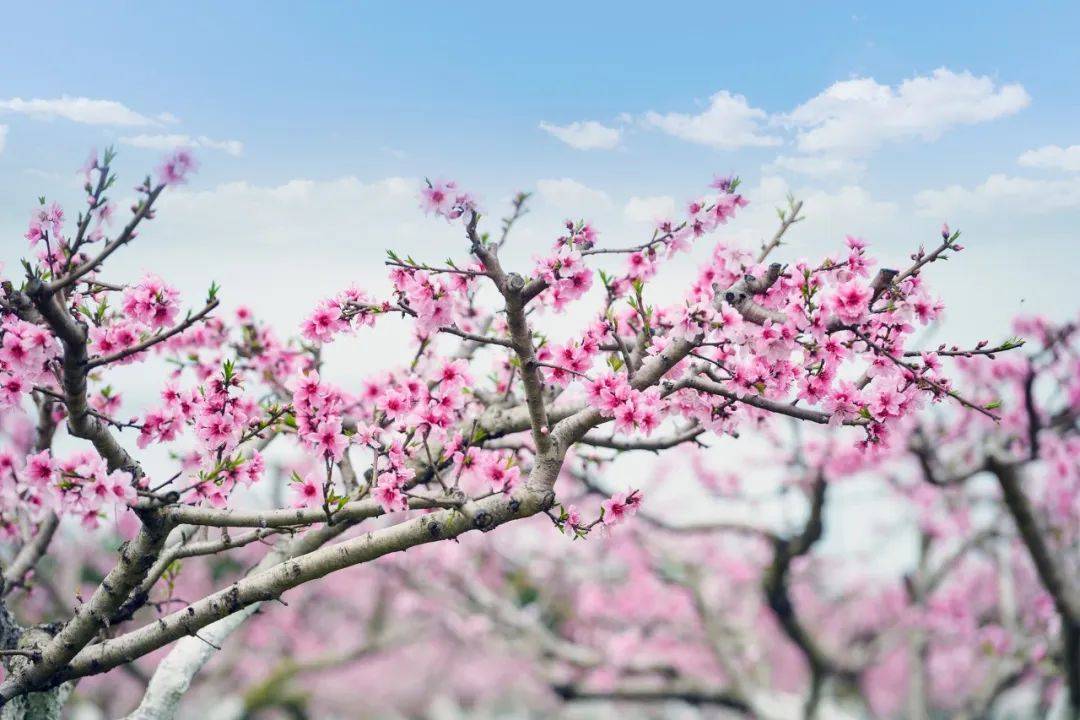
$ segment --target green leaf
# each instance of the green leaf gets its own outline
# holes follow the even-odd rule
[[[223,376],[225,385],[228,386],[234,377],[235,369],[235,363],[231,358],[225,360],[223,363]]]

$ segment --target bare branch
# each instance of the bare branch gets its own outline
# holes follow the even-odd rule
[[[66,273],[63,277],[56,280],[43,288],[49,296],[70,286],[87,274],[94,271],[115,251],[132,240],[135,236],[135,232],[141,221],[150,215],[154,203],[166,186],[161,184],[151,190],[140,204],[134,215],[117,238],[106,243],[100,253],[83,264]]]

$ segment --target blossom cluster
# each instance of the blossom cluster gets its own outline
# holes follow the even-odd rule
[[[660,424],[663,402],[660,397],[659,389],[653,386],[643,391],[632,388],[624,375],[619,375],[613,372],[606,372],[588,385],[586,391],[589,402],[605,416],[614,418],[616,432],[630,433],[638,431],[648,436]]]
[[[343,431],[343,414],[347,399],[341,391],[321,381],[317,372],[310,371],[287,382],[287,388],[292,391],[292,407],[296,422],[297,434],[304,446],[328,462],[340,460],[349,442]]]
[[[303,337],[314,342],[330,342],[336,334],[375,324],[375,314],[381,309],[372,306],[368,297],[364,292],[353,286],[333,297],[320,302],[309,316],[303,321],[301,329]]]
[[[421,191],[421,206],[426,213],[433,214],[444,217],[448,220],[466,219],[478,208],[476,200],[470,193],[460,190],[455,181],[437,180],[433,182],[429,181]]]
[[[456,450],[453,454],[452,472],[461,480],[462,487],[472,492],[487,492],[506,493],[512,491],[522,480],[520,467],[516,462],[514,454],[508,451],[495,451],[485,450],[475,447],[470,447],[463,450]]]
[[[533,276],[544,281],[548,287],[539,297],[539,302],[549,306],[556,311],[561,311],[570,303],[582,297],[591,288],[593,279],[593,270],[585,265],[579,246],[573,238],[589,236],[582,234],[575,234],[569,241],[557,240],[552,254],[536,258]],[[583,240],[582,244],[590,244],[592,240]]]
[[[49,374],[49,365],[60,355],[60,346],[54,337],[42,327],[8,315],[0,323],[0,410],[18,406],[37,383],[47,381]]]
[[[58,203],[54,202],[43,206],[33,212],[25,237],[32,247],[40,242],[48,242],[50,238],[54,241],[62,241],[62,234],[65,216],[62,208]]]
[[[442,327],[453,324],[455,304],[455,300],[468,284],[467,276],[460,275],[452,275],[447,279],[438,279],[426,271],[403,268],[394,268],[390,274],[397,295],[402,306],[406,307],[416,317],[416,333],[425,336]]]
[[[598,320],[589,327],[580,339],[556,345],[545,345],[537,351],[537,357],[540,362],[546,363],[543,369],[546,381],[565,387],[577,378],[584,375],[589,371],[600,351],[601,342],[608,335],[608,323],[604,320]]]
[[[7,508],[21,507],[32,521],[40,521],[48,511],[77,517],[85,528],[93,529],[98,526],[109,510],[123,512],[136,496],[136,490],[130,473],[120,470],[110,472],[104,460],[91,450],[77,452],[63,460],[56,460],[49,450],[27,455],[21,463],[12,452],[0,451],[0,507]],[[0,533],[7,536],[17,531],[10,523],[0,523]]]
[[[140,280],[124,289],[122,296],[122,310],[131,319],[152,329],[157,330],[173,325],[179,310],[179,292],[173,287],[168,285],[155,275],[146,275]]]

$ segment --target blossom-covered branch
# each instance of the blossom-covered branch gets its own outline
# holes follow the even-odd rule
[[[36,396],[79,442],[70,454],[54,452],[47,422],[37,446],[5,454],[0,470],[0,529],[15,540],[34,528],[32,548],[11,574],[22,578],[49,544],[51,518],[74,518],[90,529],[121,515],[134,531],[105,577],[60,627],[12,635],[37,638],[0,685],[0,703],[128,663],[183,638],[227,637],[259,604],[342,569],[542,514],[574,537],[622,524],[643,504],[640,490],[626,487],[605,500],[596,521],[585,521],[562,501],[558,481],[581,448],[616,453],[642,449],[663,452],[698,442],[702,434],[737,436],[776,415],[858,429],[855,452],[872,454],[924,404],[950,398],[975,408],[929,360],[916,370],[903,360],[916,325],[934,321],[941,309],[922,279],[922,266],[959,249],[954,238],[906,271],[874,276],[865,241],[848,236],[840,255],[818,263],[764,264],[801,216],[802,204],[792,200],[774,237],[757,255],[718,241],[676,304],[654,305],[649,283],[661,265],[723,228],[747,203],[735,178],[719,179],[678,218],[661,221],[648,241],[628,248],[606,248],[590,223],[571,219],[530,269],[505,269],[500,253],[524,211],[528,195],[518,194],[497,242],[481,229],[484,216],[475,199],[452,182],[430,181],[420,191],[424,209],[461,227],[463,257],[440,265],[391,256],[385,297],[351,286],[325,299],[306,317],[297,340],[284,340],[242,306],[230,320],[219,317],[219,289],[213,284],[203,308],[180,318],[180,292],[153,274],[128,283],[102,277],[113,254],[142,235],[160,195],[195,169],[189,153],[179,150],[138,187],[130,221],[110,240],[113,154],[96,157],[85,167],[87,206],[72,237],[65,236],[63,209],[45,202],[33,213],[27,238],[37,253],[20,284],[6,280],[0,358],[0,411],[16,416]],[[395,316],[410,325],[416,341],[399,366],[346,389],[326,380],[321,347]],[[258,547],[275,529],[285,535],[251,573],[168,612],[152,598],[177,561]],[[116,367],[168,363],[158,401],[127,422],[116,420],[122,397],[108,381]],[[593,299],[598,306],[588,325],[562,338],[546,338],[536,330],[535,315]],[[282,470],[292,507],[245,505],[269,487],[266,447],[287,445],[298,457]],[[168,449],[178,464],[157,479],[130,445]],[[194,542],[190,529],[248,527],[244,536]],[[177,664],[180,683],[206,661],[191,655]],[[156,698],[173,697],[151,681]]]

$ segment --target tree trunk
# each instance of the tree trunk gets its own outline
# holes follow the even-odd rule
[[[38,693],[33,693],[13,699],[6,704],[0,712],[0,720],[60,720],[62,709],[73,689],[73,683],[67,682],[49,691]]]
[[[0,709],[0,720],[60,720],[62,709],[73,689],[75,683],[69,682],[44,692],[32,693],[12,699]],[[21,629],[5,606],[0,603],[0,641],[5,649],[33,649],[44,645],[52,638],[52,634],[41,628]],[[7,661],[8,671],[13,670],[30,661],[26,658],[15,656]]]
[[[1062,626],[1064,664],[1067,692],[1066,712],[1065,717],[1069,720],[1080,720],[1080,623],[1066,622]]]

